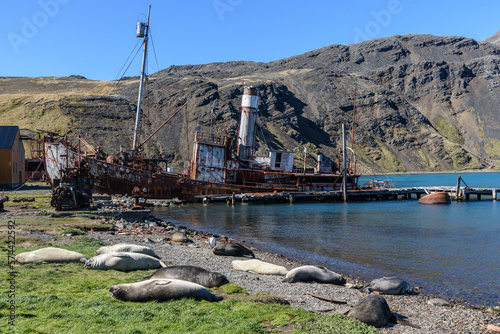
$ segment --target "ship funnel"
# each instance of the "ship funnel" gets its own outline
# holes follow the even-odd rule
[[[258,90],[254,87],[244,87],[243,93],[241,111],[241,116],[238,139],[238,156],[240,160],[247,160],[252,152],[255,134],[255,124],[258,105]]]

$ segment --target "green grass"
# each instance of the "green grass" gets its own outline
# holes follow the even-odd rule
[[[51,192],[25,192],[9,193],[5,195],[9,197],[9,200],[4,205],[6,209],[11,210],[17,210],[26,209],[44,211],[51,209],[50,203],[52,196]],[[15,199],[22,200],[18,202],[14,202]],[[24,200],[31,200],[34,199],[34,201],[21,201]]]
[[[500,156],[500,142],[498,139],[494,138],[487,138],[486,142],[483,148],[490,158],[499,158]]]
[[[233,283],[224,288],[226,293],[237,293],[232,297],[216,303],[186,299],[161,303],[156,302],[138,303],[124,302],[113,299],[108,292],[109,287],[114,284],[134,282],[134,280],[151,274],[154,270],[129,272],[85,270],[81,264],[30,264],[16,265],[15,288],[15,303],[17,316],[13,328],[8,325],[9,306],[12,299],[8,297],[7,285],[3,284],[4,290],[0,297],[0,329],[12,329],[14,333],[158,333],[260,333],[285,331],[289,333],[379,333],[376,329],[339,314],[331,315],[322,315],[284,305],[269,303],[262,303],[247,297],[244,289]],[[88,238],[78,238],[73,245],[64,248],[80,252],[90,257],[103,242]],[[2,244],[0,260],[0,279],[4,282],[11,278],[7,264],[7,248]],[[34,249],[25,249],[17,248],[16,254]]]
[[[456,143],[463,144],[464,144],[465,141],[460,132],[449,120],[441,116],[438,116],[435,122],[433,122],[433,126],[437,129],[440,134],[452,141]]]

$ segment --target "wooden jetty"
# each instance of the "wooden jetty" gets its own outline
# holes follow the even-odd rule
[[[497,201],[497,195],[500,191],[500,188],[483,188],[453,187],[438,186],[434,187],[391,188],[363,190],[349,190],[347,193],[347,202],[373,201],[396,200],[401,199],[405,200],[416,199],[433,192],[448,192],[453,200],[461,201],[474,199],[481,200],[484,196]],[[229,205],[233,205],[237,202],[244,203],[289,203],[310,201],[323,202],[344,202],[344,195],[342,191],[315,191],[313,192],[286,192],[264,193],[231,194],[223,195],[201,195],[195,197],[195,201],[204,203],[217,202],[225,202]]]

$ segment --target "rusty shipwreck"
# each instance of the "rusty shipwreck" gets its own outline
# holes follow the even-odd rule
[[[319,156],[315,168],[295,168],[294,163],[294,151],[271,150],[264,156],[253,156],[255,138],[256,116],[258,111],[259,97],[258,89],[254,87],[243,87],[239,127],[236,138],[212,130],[204,132],[198,126],[194,140],[193,155],[188,169],[182,174],[173,172],[173,168],[167,168],[165,160],[143,158],[138,153],[138,149],[143,144],[138,144],[144,69],[148,40],[149,16],[146,23],[138,23],[137,36],[143,38],[143,57],[137,107],[133,146],[130,152],[122,150],[115,156],[105,156],[80,137],[45,140],[44,146],[45,164],[50,181],[55,189],[63,183],[67,189],[64,193],[69,197],[78,190],[67,186],[76,183],[84,184],[86,188],[80,192],[89,193],[88,186],[92,185],[93,192],[111,194],[127,194],[139,197],[162,199],[176,198],[187,201],[192,201],[201,196],[229,194],[283,192],[345,191],[357,188],[358,176],[353,173],[348,173],[349,169],[346,164],[346,149],[344,144],[343,152],[336,165],[330,158]],[[343,167],[339,169],[340,161],[343,161]]]

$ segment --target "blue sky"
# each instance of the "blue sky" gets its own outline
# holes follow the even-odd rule
[[[158,68],[154,56],[150,53],[148,73],[176,65],[243,60],[266,62],[299,54],[332,44],[348,44],[368,39],[407,34],[457,35],[482,40],[499,31],[500,1],[477,0],[462,6],[454,0],[350,0],[287,1],[275,0],[119,0],[24,0],[20,1],[3,1],[1,5],[0,51],[0,76],[56,76],[79,75],[98,80],[114,80],[123,74],[120,70],[136,44],[135,28],[139,19],[145,20],[148,5],[151,5],[151,30],[157,57]],[[140,54],[125,75],[139,75]]]

